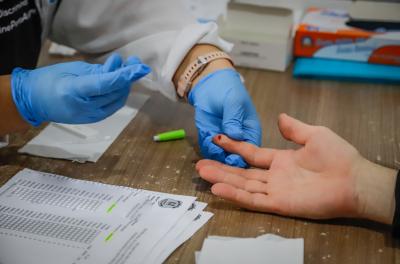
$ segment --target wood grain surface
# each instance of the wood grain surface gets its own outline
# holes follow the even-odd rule
[[[151,93],[151,97],[134,120],[128,126],[97,163],[80,164],[68,161],[36,157],[18,154],[17,150],[38,133],[44,127],[34,128],[24,133],[12,135],[10,147],[0,149],[0,185],[4,183],[22,168],[27,168],[64,175],[69,177],[171,193],[197,196],[199,200],[209,204],[206,210],[213,212],[214,216],[203,228],[169,257],[166,263],[194,263],[194,251],[199,250],[205,237],[209,235],[252,237],[267,233],[271,233],[290,238],[303,237],[305,244],[304,263],[400,263],[399,243],[391,238],[390,227],[366,221],[343,219],[324,221],[313,221],[283,217],[269,214],[246,211],[213,196],[209,191],[210,185],[200,179],[194,168],[195,162],[200,159],[197,143],[197,136],[193,121],[193,110],[189,105],[182,103],[173,103],[157,93]],[[253,99],[261,118],[263,130],[263,146],[278,148],[292,148],[297,146],[287,142],[281,137],[276,125],[278,113],[285,112],[308,123],[327,126],[354,145],[365,157],[377,163],[394,168],[400,168],[400,86],[362,83],[293,79],[291,75],[292,68],[283,73],[244,69],[239,69],[246,80],[246,85]],[[152,142],[152,136],[157,133],[178,128],[184,128],[189,136],[184,140],[160,143]],[[44,54],[40,64],[54,63],[61,58],[51,58]]]

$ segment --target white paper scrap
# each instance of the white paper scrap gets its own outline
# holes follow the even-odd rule
[[[75,49],[59,44],[52,42],[49,48],[49,54],[54,55],[59,55],[63,56],[68,57],[74,56],[77,52]]]
[[[201,251],[195,254],[196,263],[199,264],[222,264],[226,263],[233,264],[247,263],[258,264],[270,263],[291,264],[298,264],[303,263],[304,255],[304,242],[302,238],[294,239],[288,239],[274,235],[268,234],[254,238],[243,238],[227,237],[211,236],[205,239]]]
[[[148,99],[148,95],[137,93],[132,93],[128,99],[127,105],[122,108],[111,116],[106,119],[96,123],[83,125],[50,124],[34,138],[19,150],[19,152],[44,157],[66,159],[81,162],[91,161],[95,163],[115,140],[122,131],[136,115],[140,109]]]

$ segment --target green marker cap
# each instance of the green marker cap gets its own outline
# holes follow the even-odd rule
[[[185,138],[186,134],[184,129],[181,129],[177,130],[161,133],[157,135],[153,136],[153,140],[157,142],[174,140],[181,139]]]

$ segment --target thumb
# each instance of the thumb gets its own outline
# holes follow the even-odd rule
[[[278,120],[278,126],[283,137],[288,140],[292,141],[298,144],[304,145],[309,140],[312,135],[313,130],[313,126],[309,125],[298,120],[286,114],[280,114]]]
[[[118,53],[114,53],[108,57],[102,68],[102,72],[105,73],[114,71],[118,69],[122,66],[122,62],[123,62],[122,58]]]
[[[244,140],[244,133],[242,127],[243,127],[244,113],[243,109],[241,104],[225,104],[224,106],[223,113],[222,128],[223,132],[231,138],[240,141],[240,140]]]
[[[247,168],[248,166],[248,165],[243,159],[240,155],[236,154],[229,154],[225,160],[225,163],[231,166],[242,168]]]
[[[147,65],[143,64],[139,64],[135,65],[129,66],[124,67],[112,72],[89,75],[82,76],[78,77],[77,81],[79,85],[79,93],[83,95],[88,97],[93,96],[97,96],[110,93],[115,91],[121,89],[129,87],[131,83],[139,79],[148,74],[151,70]]]

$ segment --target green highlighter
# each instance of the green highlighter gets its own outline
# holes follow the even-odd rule
[[[180,130],[175,130],[166,132],[153,136],[153,140],[157,142],[169,141],[174,140],[186,138],[185,137],[186,134],[184,129],[178,129]]]

